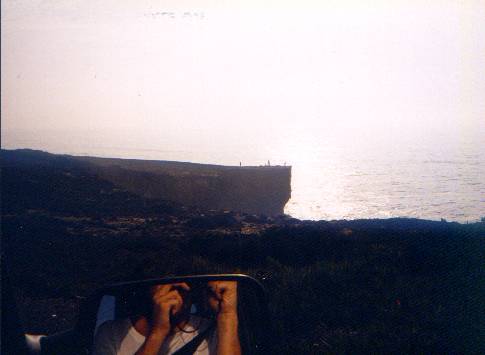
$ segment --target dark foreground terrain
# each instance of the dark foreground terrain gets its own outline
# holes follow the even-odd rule
[[[258,278],[267,288],[271,302],[274,329],[278,338],[277,354],[358,353],[485,353],[485,223],[463,224],[403,219],[314,222],[296,220],[286,216],[274,217],[214,210],[210,211],[184,207],[170,202],[142,198],[90,176],[78,175],[52,175],[49,169],[43,169],[41,175],[32,175],[26,170],[19,176],[2,172],[2,248],[26,330],[33,333],[51,333],[68,328],[75,320],[78,305],[84,297],[106,283],[173,274],[228,272],[243,272]]]

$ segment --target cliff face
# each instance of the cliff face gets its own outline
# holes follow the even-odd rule
[[[156,200],[172,201],[187,206],[194,206],[209,210],[229,210],[248,213],[272,215],[283,214],[285,206],[291,195],[291,167],[234,167],[176,162],[65,156],[30,150],[2,151],[2,168],[6,177],[10,177],[13,185],[18,185],[18,198],[12,195],[12,201],[18,201],[24,191],[32,185],[30,197],[35,196],[41,191],[47,190],[49,198],[39,199],[39,203],[57,200],[61,197],[65,197],[62,201],[71,199],[63,195],[76,191],[75,195],[76,201],[93,200],[96,193],[106,194],[108,190],[112,196],[117,196],[122,190],[140,197]]]
[[[291,196],[291,167],[233,167],[171,162],[92,158],[79,158],[92,164],[93,168],[100,177],[137,195],[153,199],[160,199],[177,202],[187,206],[196,206],[206,209],[228,210],[259,214],[274,215],[283,214],[285,206]]]

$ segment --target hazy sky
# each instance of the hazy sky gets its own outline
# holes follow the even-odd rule
[[[237,140],[263,144],[266,135],[296,135],[300,132],[336,131],[358,136],[399,137],[412,134],[438,134],[463,137],[485,133],[485,1],[329,1],[324,5],[311,2],[267,2],[171,1],[7,1],[2,1],[2,147],[21,147],[23,137],[53,132],[63,139],[66,146],[83,135],[121,145],[129,140],[139,147],[151,148],[157,140],[186,146],[211,145],[215,139],[230,142]]]

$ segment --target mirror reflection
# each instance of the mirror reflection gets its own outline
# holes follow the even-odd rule
[[[214,280],[206,282],[182,282],[141,287],[121,295],[105,295],[101,298],[96,325],[93,349],[94,354],[207,354],[241,354],[240,329],[240,309],[238,291],[238,282]]]

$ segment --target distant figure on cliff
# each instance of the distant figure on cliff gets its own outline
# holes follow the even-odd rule
[[[239,164],[240,168],[242,166],[242,162],[240,162]]]
[[[272,166],[270,164],[270,160],[268,160],[267,165],[268,166]]]

